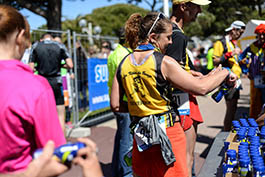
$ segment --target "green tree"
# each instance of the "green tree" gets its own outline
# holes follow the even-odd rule
[[[134,5],[124,4],[116,4],[114,5],[108,6],[100,8],[94,9],[91,14],[89,14],[83,17],[87,20],[87,21],[92,22],[93,26],[100,26],[102,30],[101,35],[104,35],[117,36],[118,34],[119,29],[125,25],[125,23],[130,16],[132,14],[137,12],[143,15],[145,15],[148,11],[144,9]],[[81,31],[81,29],[77,27],[75,30],[78,31],[76,32]],[[79,24],[76,20],[75,24]]]
[[[149,6],[151,11],[156,11],[156,7],[158,5],[163,3],[163,0],[151,0],[151,3],[150,0],[127,0],[127,3],[137,5],[140,3],[145,3]],[[158,8],[157,9],[158,9],[162,8],[160,7]],[[111,1],[113,0],[109,0],[107,1]]]
[[[242,0],[220,0],[216,1],[211,1],[213,2],[209,5],[208,12],[215,15],[215,20],[212,24],[208,34],[223,34],[225,28],[229,27],[232,22],[236,20],[240,20],[246,23],[251,19],[261,19],[265,17],[263,12],[262,9],[262,5],[264,2],[264,0],[254,0],[250,1]]]
[[[211,35],[211,31],[212,25],[215,21],[216,19],[215,15],[212,14],[207,11],[208,6],[204,7],[203,7],[202,11],[197,18],[197,20],[186,26],[184,28],[185,33],[189,36],[200,36],[202,37]]]
[[[2,0],[2,3],[5,4],[10,5],[20,10],[21,9],[25,8],[34,13],[41,16],[47,20],[47,25],[48,29],[61,30],[61,14],[62,4],[62,0]]]

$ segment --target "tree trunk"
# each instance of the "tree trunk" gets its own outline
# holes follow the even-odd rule
[[[261,0],[257,0],[258,12],[258,13],[261,18],[263,14],[262,13],[262,7],[261,6],[263,2]]]
[[[49,0],[48,3],[47,16],[46,14],[47,25],[48,29],[53,30],[61,30],[61,14],[62,4],[62,0]]]

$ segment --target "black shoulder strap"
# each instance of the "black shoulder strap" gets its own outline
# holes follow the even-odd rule
[[[158,52],[155,51],[153,54],[156,60],[157,68],[157,73],[158,81],[161,82],[159,81],[164,81],[164,78],[162,76],[161,66],[163,58],[164,58],[164,55],[162,53]]]
[[[174,29],[173,28],[172,33],[177,32],[181,32],[181,33],[183,32],[179,29]]]
[[[222,53],[226,53],[228,50],[226,43],[226,39],[224,38],[221,39],[222,46],[223,44],[224,52]]]
[[[163,93],[163,91],[161,90],[167,89],[167,88],[169,84],[169,82],[165,80],[162,74],[161,67],[162,62],[164,58],[164,55],[158,52],[154,52],[153,54],[155,58],[157,67],[156,70],[157,83],[158,87],[157,89],[161,92],[159,93]]]
[[[173,27],[172,33],[178,32],[182,33],[184,32],[180,30],[178,26],[174,23],[172,23]]]
[[[126,58],[130,55],[130,53],[128,54],[123,58],[119,64],[118,68],[117,69],[117,79],[120,85],[122,85],[121,74],[121,67]]]

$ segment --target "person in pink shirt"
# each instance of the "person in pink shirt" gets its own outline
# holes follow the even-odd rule
[[[73,164],[78,165],[82,168],[82,171],[83,177],[103,177],[103,175],[97,156],[97,147],[95,143],[91,140],[87,138],[79,138],[78,141],[83,143],[86,144],[86,147],[81,149],[77,152],[77,156],[72,160]],[[52,172],[47,170],[42,170],[45,169],[51,163],[52,163],[53,158],[54,144],[52,141],[48,141],[43,150],[43,153],[37,158],[32,161],[28,166],[26,170],[21,172],[9,174],[1,174],[0,172],[0,177],[49,177],[54,176],[57,174],[59,174],[57,170]],[[85,156],[86,158],[83,157]]]
[[[66,143],[66,141],[61,127],[59,121],[56,109],[53,92],[47,80],[40,76],[34,75],[31,69],[20,61],[26,48],[29,46],[30,42],[29,24],[26,20],[18,11],[11,7],[3,5],[0,5],[0,148],[0,173],[13,173],[22,171],[26,169],[28,165],[32,160],[32,153],[38,148],[42,148],[49,140],[53,141],[56,147]],[[53,160],[50,166],[45,169],[51,173],[55,171],[59,174],[67,169],[67,167]]]

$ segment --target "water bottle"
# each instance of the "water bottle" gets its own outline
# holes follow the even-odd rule
[[[239,121],[240,122],[242,127],[246,127],[246,128],[250,127],[250,126],[247,120],[243,118],[240,118]]]
[[[62,163],[68,165],[70,165],[71,162],[77,154],[77,151],[82,148],[86,147],[85,143],[77,142],[75,143],[68,143],[60,146],[54,150],[54,154],[53,152],[55,158]],[[43,150],[44,149],[38,149],[34,152],[33,157],[34,159],[38,157],[42,154]]]
[[[246,138],[246,134],[247,130],[245,127],[242,127],[237,133],[237,142],[247,142]]]
[[[237,164],[236,154],[236,150],[232,149],[228,149],[227,152],[227,159],[226,164],[227,164],[229,168],[228,167],[228,172],[232,172],[234,169],[234,168]]]
[[[253,168],[255,169],[253,170],[254,174],[253,177],[265,177],[265,168],[263,163],[263,165],[261,164],[256,164],[256,166],[255,164]]]
[[[250,159],[248,158],[241,158],[239,161],[239,165],[238,172],[240,177],[246,177],[250,175],[249,168],[250,163]]]
[[[234,120],[232,122],[232,132],[235,133],[236,133],[240,130],[241,126],[239,122],[240,121]]]
[[[247,60],[243,60],[241,63],[241,67],[242,71],[243,74],[247,74],[249,71],[249,66],[250,62],[249,61],[251,57],[251,52],[247,52],[246,59]]]
[[[224,97],[223,96],[227,94],[229,90],[229,88],[226,84],[222,84],[220,88],[219,87],[218,91],[215,92],[212,96],[212,97],[217,103],[221,101],[220,100]]]

